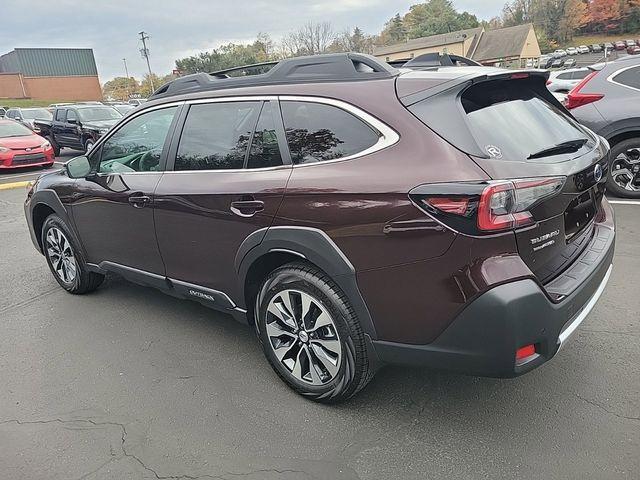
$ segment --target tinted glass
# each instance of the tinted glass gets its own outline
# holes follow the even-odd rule
[[[66,117],[66,109],[57,109],[55,115],[55,120],[58,121],[65,121]]]
[[[557,77],[558,79],[567,80],[572,78],[572,74],[570,72],[568,73],[563,73],[558,75]]]
[[[525,160],[531,155],[567,141],[583,139],[593,141],[576,122],[538,96],[529,88],[516,82],[491,82],[469,88],[462,96],[462,101],[473,136],[484,152],[493,147],[493,151],[500,151],[503,160]]]
[[[275,127],[274,112],[271,102],[265,102],[263,106],[253,138],[248,161],[247,168],[261,168],[282,165],[282,159],[280,153]]]
[[[73,110],[67,110],[67,114],[66,121],[69,122],[73,121],[77,121],[77,116],[75,111]]]
[[[379,134],[362,121],[353,115],[339,108],[329,105],[307,102],[285,101],[281,103],[287,139],[293,163],[298,164],[330,160],[349,156],[363,151],[377,143]]]
[[[591,71],[589,70],[579,70],[581,71],[577,71],[573,72],[572,79],[576,79],[580,80],[585,78],[585,77],[591,73]]]
[[[635,88],[640,89],[640,66],[631,68],[620,73],[613,78],[614,81],[627,86]]]
[[[175,170],[213,170],[242,169],[247,151],[251,133],[254,129],[260,108],[262,102],[227,102],[196,105],[191,106],[183,129],[175,162]]]
[[[22,109],[23,118],[28,119],[51,119],[52,117],[51,113],[47,110],[43,108],[37,109]]]
[[[100,165],[98,171],[106,173],[123,173],[141,171],[158,171],[160,168],[159,164],[163,146],[177,107],[173,107],[146,113],[135,118],[123,126],[102,145]]]
[[[94,107],[80,108],[78,111],[78,115],[81,120],[85,122],[98,121],[113,120],[117,120],[123,116],[117,110],[112,107],[106,106],[102,106],[100,107]]]

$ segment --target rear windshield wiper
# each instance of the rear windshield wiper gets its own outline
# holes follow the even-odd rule
[[[529,155],[528,159],[534,159],[566,153],[571,153],[579,150],[589,139],[583,138],[581,139],[569,140]]]

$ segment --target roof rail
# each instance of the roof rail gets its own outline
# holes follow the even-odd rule
[[[414,70],[422,70],[450,66],[481,66],[481,64],[469,58],[457,55],[449,54],[441,54],[437,52],[424,54],[409,60],[401,60],[388,62],[393,66],[397,68],[408,68]]]
[[[180,94],[239,87],[278,84],[347,81],[357,81],[374,79],[391,78],[399,73],[396,69],[372,56],[358,53],[340,53],[290,58],[277,62],[270,62],[233,68],[210,73],[198,73],[178,78],[162,86],[153,93],[149,99],[156,99]],[[240,75],[231,76],[235,73]]]

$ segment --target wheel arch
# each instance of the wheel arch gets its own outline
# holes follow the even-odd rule
[[[374,325],[369,311],[357,285],[355,269],[346,256],[324,231],[314,228],[293,226],[289,227],[279,226],[259,230],[247,237],[238,250],[235,259],[235,266],[238,277],[241,296],[249,313],[247,321],[252,322],[249,316],[253,306],[251,304],[263,279],[272,271],[282,265],[295,261],[303,261],[312,265],[329,275],[332,279],[348,297],[358,317],[364,332],[372,338],[377,338]]]
[[[84,254],[86,253],[68,213],[57,194],[54,190],[46,189],[42,189],[34,193],[30,201],[31,205],[29,214],[32,224],[32,240],[42,254],[41,230],[47,217],[53,213],[59,216],[67,226],[74,240]]]

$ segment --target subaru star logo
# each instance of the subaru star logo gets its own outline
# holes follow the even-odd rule
[[[602,166],[599,164],[597,164],[594,169],[594,178],[596,183],[600,181],[602,179],[603,173]]]

